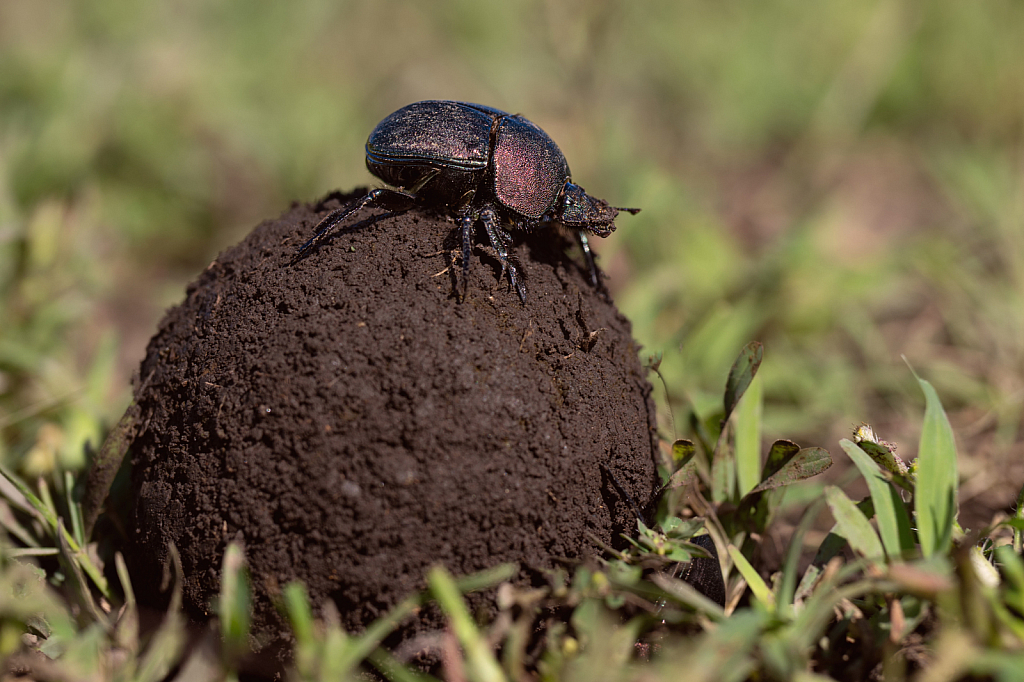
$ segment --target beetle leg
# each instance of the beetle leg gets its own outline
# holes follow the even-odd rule
[[[407,192],[386,188],[381,188],[373,190],[360,199],[344,207],[334,210],[322,219],[315,228],[316,234],[298,249],[297,258],[302,258],[326,240],[334,231],[336,227],[350,215],[366,207],[380,208],[392,212],[410,208],[416,202],[416,195]]]
[[[502,280],[507,271],[512,284],[523,302],[526,303],[526,292],[525,283],[517,265],[514,255],[509,254],[508,247],[511,242],[511,237],[500,225],[495,212],[490,208],[485,208],[480,215],[492,246],[494,247],[498,254],[502,269],[501,276]]]
[[[575,233],[579,245],[589,268],[591,283],[596,288],[600,288],[600,283],[599,276],[595,261],[595,258],[590,247],[588,238],[583,230],[577,230]]]
[[[462,234],[462,300],[465,300],[468,290],[468,281],[471,250],[472,233],[476,220],[476,215],[467,213],[459,217],[459,223]]]

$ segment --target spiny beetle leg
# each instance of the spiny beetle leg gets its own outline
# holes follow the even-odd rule
[[[507,238],[505,236],[492,209],[486,209],[481,212],[481,219],[485,227],[489,240],[497,255],[501,266],[501,271],[499,279],[504,279],[508,266]]]
[[[403,191],[386,188],[381,188],[373,190],[360,199],[347,206],[334,210],[317,224],[315,235],[298,249],[298,257],[303,257],[326,240],[333,232],[338,225],[355,212],[367,207],[379,208],[389,211],[397,211],[410,208],[416,201],[415,195]]]
[[[508,248],[511,241],[510,235],[502,228],[494,211],[490,208],[485,208],[480,214],[492,246],[497,251],[502,268],[500,278],[503,279],[506,271],[513,285],[524,304],[526,300],[526,289],[514,255],[510,255]]]

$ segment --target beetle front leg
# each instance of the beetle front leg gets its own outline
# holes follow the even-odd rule
[[[299,248],[296,258],[301,258],[305,256],[331,236],[337,226],[349,216],[362,209],[368,207],[378,208],[393,212],[410,208],[415,204],[417,198],[414,194],[387,188],[380,188],[373,190],[360,199],[344,207],[334,210],[322,219],[315,228],[315,235]]]
[[[509,254],[508,247],[511,241],[510,235],[501,227],[496,214],[491,208],[485,208],[480,215],[492,246],[498,254],[502,269],[500,277],[503,279],[507,270],[513,286],[524,304],[526,301],[526,290],[522,275],[519,271],[515,256]]]

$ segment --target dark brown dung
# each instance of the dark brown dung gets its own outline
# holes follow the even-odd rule
[[[243,242],[219,255],[188,289],[185,301],[166,315],[148,348],[136,392],[143,427],[133,446],[133,507],[128,554],[142,602],[160,603],[159,582],[170,541],[183,557],[185,606],[195,618],[207,618],[218,589],[223,550],[232,539],[243,542],[252,574],[257,629],[278,631],[275,601],[288,581],[304,580],[315,605],[333,599],[345,627],[356,632],[424,583],[425,570],[436,562],[461,575],[511,561],[522,566],[517,581],[528,584],[560,557],[581,558],[597,552],[588,533],[608,543],[635,528],[635,516],[600,464],[605,464],[641,505],[651,497],[655,484],[655,425],[651,391],[627,320],[586,281],[584,264],[567,239],[552,228],[521,238],[515,249],[529,279],[525,306],[510,288],[489,248],[475,247],[466,301],[459,302],[448,266],[458,230],[451,218],[418,210],[355,225],[303,260],[292,261],[322,215],[354,197],[335,195],[314,206],[296,205],[277,220],[261,223]],[[431,626],[419,620],[406,630]]]

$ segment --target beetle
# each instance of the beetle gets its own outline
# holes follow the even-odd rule
[[[615,207],[590,195],[572,181],[568,164],[555,142],[539,127],[525,118],[483,105],[443,100],[428,100],[407,105],[384,118],[370,134],[365,147],[367,170],[394,188],[377,188],[350,204],[326,215],[315,228],[315,235],[298,249],[297,258],[302,258],[324,243],[345,219],[364,208],[379,208],[394,214],[417,205],[446,207],[456,218],[461,232],[463,300],[467,284],[473,229],[479,220],[501,264],[501,279],[507,273],[522,302],[526,301],[526,285],[515,255],[510,250],[512,240],[508,228],[528,232],[559,223],[573,231],[588,264],[592,285],[601,285],[586,233],[604,237],[615,229],[614,220],[620,211],[636,214],[640,209]]]

